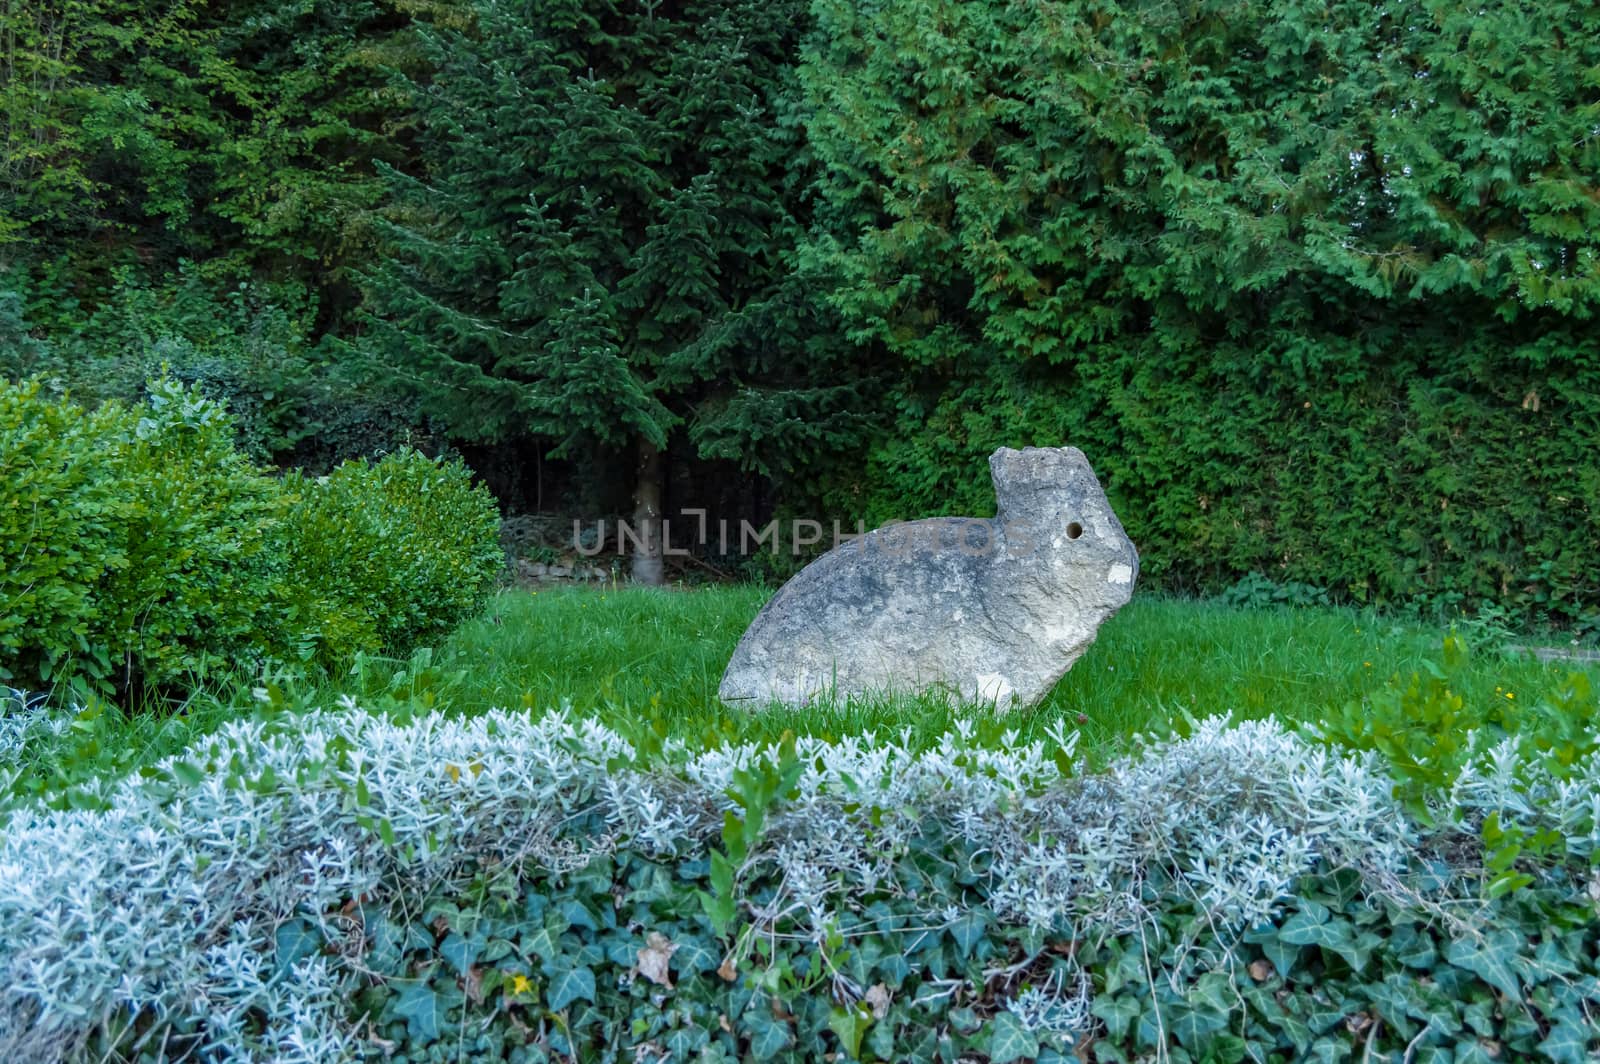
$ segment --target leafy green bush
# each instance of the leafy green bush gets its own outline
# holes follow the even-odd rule
[[[12,384],[0,380],[0,680],[29,687],[51,682],[60,671],[80,671],[104,679],[112,669],[111,649],[103,639],[104,623],[98,596],[102,579],[128,564],[125,524],[129,504],[120,488],[119,449],[131,434],[132,414],[111,405],[91,412],[41,396],[39,383]]]
[[[262,609],[272,596],[270,537],[283,511],[284,497],[278,482],[264,475],[235,448],[234,426],[224,407],[193,389],[166,379],[150,385],[148,404],[136,409],[131,434],[118,443],[118,489],[125,507],[122,516],[126,563],[108,573],[95,595],[101,606],[103,639],[117,653],[122,682],[176,683],[201,674],[213,667],[270,655],[274,648],[263,640]]]
[[[482,605],[506,562],[499,540],[499,514],[493,499],[459,462],[444,462],[407,449],[372,463],[364,459],[346,462],[324,478],[289,477],[287,486],[295,498],[279,534],[285,597],[302,654],[341,657],[358,650],[401,650],[444,634]]]
[[[234,427],[223,405],[167,378],[150,385],[148,403],[130,408],[111,402],[91,411],[44,395],[38,382],[0,386],[0,681],[35,691],[75,680],[103,693],[182,688],[217,668],[252,670],[265,662],[312,659],[329,666],[360,649],[402,649],[443,633],[482,603],[502,564],[495,504],[459,463],[441,463],[408,451],[374,464],[355,462],[320,480],[268,477],[236,449]]]
[[[168,380],[152,384],[149,405],[129,409],[110,403],[90,412],[43,396],[37,383],[0,385],[0,429],[6,444],[0,462],[0,510],[8,524],[0,580],[7,606],[0,624],[1,676],[12,682],[35,687],[75,677],[101,688],[169,684],[202,672],[217,659],[234,659],[257,645],[258,614],[272,592],[261,554],[281,504],[279,488],[234,451],[232,425],[222,407]]]
[[[151,378],[170,377],[227,406],[240,447],[250,458],[325,470],[343,459],[391,448],[419,433],[420,423],[407,404],[376,382],[360,378],[330,340],[313,340],[318,309],[315,297],[293,282],[260,283],[210,275],[190,262],[153,282],[129,267],[113,271],[110,285],[86,307],[59,289],[30,290],[20,275],[3,278],[21,291],[0,288],[0,374],[16,378],[38,374],[54,394],[70,393],[82,402],[142,402]],[[42,319],[23,313],[28,306]]]

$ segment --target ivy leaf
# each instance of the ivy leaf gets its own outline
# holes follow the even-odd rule
[[[704,941],[690,937],[677,942],[672,958],[673,966],[680,974],[701,973],[717,969],[721,962],[721,954],[710,948]]]
[[[1466,937],[1452,941],[1446,949],[1446,959],[1451,965],[1471,972],[1515,1000],[1520,1000],[1521,996],[1517,978],[1511,965],[1517,954],[1521,938],[1516,932],[1502,929],[1485,934],[1479,942]]]
[[[744,1014],[743,1019],[750,1034],[749,1047],[751,1056],[757,1060],[770,1060],[792,1044],[793,1040],[788,1023],[777,1019],[772,1015],[770,1007],[765,999],[757,999]]]
[[[522,942],[525,949],[537,956],[548,965],[554,962],[561,953],[559,938],[567,926],[565,918],[559,914],[548,915],[544,926],[524,936]]]
[[[593,1003],[596,999],[596,982],[593,972],[586,967],[558,970],[551,977],[547,995],[549,1008],[554,1012],[565,1008],[575,1001],[582,999]]]
[[[469,938],[453,931],[438,948],[439,954],[449,961],[459,974],[465,976],[477,961],[485,942],[481,935],[474,935]]]
[[[277,928],[274,935],[276,974],[281,977],[288,973],[296,962],[319,951],[323,944],[321,936],[313,926],[303,919],[295,918],[284,923]]]
[[[1411,968],[1428,971],[1437,965],[1437,951],[1431,937],[1418,931],[1409,925],[1403,925],[1395,929],[1390,939],[1390,952],[1401,964]]]
[[[1233,991],[1232,979],[1225,972],[1213,971],[1201,975],[1188,995],[1189,1004],[1198,1007],[1204,1007],[1210,1011],[1226,1014],[1230,1009],[1237,995]]]
[[[1491,1057],[1479,1040],[1465,1040],[1456,1047],[1454,1059],[1454,1064],[1495,1064],[1496,1057],[1502,1054],[1497,1053],[1495,1057]]]
[[[398,928],[381,907],[376,905],[362,906],[362,921],[371,944],[368,956],[368,964],[378,970],[392,970],[399,967],[402,957],[402,929]]]
[[[589,908],[580,900],[574,898],[565,900],[560,903],[559,910],[566,919],[569,927],[581,927],[592,931],[598,930],[599,926]]]
[[[851,1058],[858,1058],[862,1039],[872,1020],[870,1012],[857,1005],[846,1007],[834,1007],[829,1014],[828,1028],[836,1035]]]
[[[1593,1059],[1588,1049],[1593,1033],[1569,1019],[1564,1018],[1553,1027],[1548,1037],[1538,1044],[1537,1048],[1542,1055],[1558,1064],[1582,1064]]]
[[[1343,920],[1329,920],[1328,910],[1322,906],[1308,903],[1305,908],[1289,917],[1279,930],[1278,939],[1284,943],[1297,946],[1311,945],[1329,949],[1338,950],[1347,945],[1350,937],[1350,928]]]
[[[1141,1011],[1140,1001],[1129,994],[1120,994],[1113,996],[1097,996],[1091,1006],[1090,1012],[1106,1024],[1109,1035],[1114,1042],[1119,1042],[1126,1038]]]
[[[981,910],[974,909],[969,911],[949,925],[948,930],[963,956],[971,956],[974,948],[985,937],[988,919],[987,915]]]
[[[666,1048],[672,1053],[674,1059],[687,1059],[708,1043],[710,1039],[709,1033],[702,1027],[690,1025],[673,1028],[663,1040]]]
[[[1246,942],[1259,945],[1266,957],[1280,976],[1288,978],[1298,959],[1301,946],[1283,941],[1279,929],[1270,925],[1266,925],[1247,931],[1243,937]]]
[[[997,1014],[991,1022],[987,1050],[992,1064],[1009,1064],[1014,1061],[1036,1058],[1039,1052],[1038,1041],[1013,1013],[1003,1011]]]
[[[393,1012],[405,1020],[409,1037],[420,1044],[428,1044],[438,1039],[440,1023],[440,1006],[437,994],[424,978],[409,985],[394,999]]]
[[[1174,1005],[1168,1010],[1167,1025],[1181,1045],[1192,1050],[1210,1041],[1209,1036],[1225,1029],[1228,1023],[1228,1012],[1202,1008],[1196,1008],[1183,1005]],[[1223,1057],[1222,1059],[1239,1059]]]

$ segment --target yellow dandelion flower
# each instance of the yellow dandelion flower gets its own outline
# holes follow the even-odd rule
[[[531,983],[527,976],[519,973],[513,975],[510,984],[510,990],[513,995],[520,995],[529,992],[531,988]]]

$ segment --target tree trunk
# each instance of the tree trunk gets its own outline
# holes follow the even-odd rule
[[[647,586],[661,586],[664,582],[662,520],[662,457],[660,449],[642,435],[638,441],[637,462],[635,480],[633,525],[642,547],[633,554],[631,575],[634,583]]]

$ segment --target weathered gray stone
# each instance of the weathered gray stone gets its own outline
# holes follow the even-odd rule
[[[755,618],[736,649],[718,691],[725,702],[759,708],[775,703],[801,706],[820,696],[874,696],[896,691],[942,693],[957,700],[991,702],[1001,710],[1038,702],[1094,640],[1099,625],[1130,599],[1139,559],[1081,450],[1065,448],[1000,449],[989,460],[999,508],[995,519],[939,518],[886,526],[832,549],[785,584]]]

